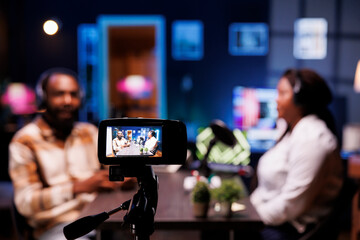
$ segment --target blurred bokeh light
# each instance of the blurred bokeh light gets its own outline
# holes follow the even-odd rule
[[[153,86],[151,81],[143,76],[139,75],[130,75],[125,78],[118,81],[116,87],[118,92],[127,94],[128,95],[132,98],[137,99],[150,97],[151,91]]]
[[[53,20],[47,20],[43,25],[43,29],[45,33],[49,35],[53,35],[57,33],[59,29],[59,26],[57,22]]]
[[[12,83],[7,86],[5,93],[1,96],[1,101],[4,106],[8,106],[13,114],[20,115],[28,114],[32,114],[36,112],[36,97],[35,92],[24,84],[22,83]]]

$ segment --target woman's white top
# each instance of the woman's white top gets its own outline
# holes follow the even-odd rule
[[[250,196],[251,202],[256,209],[263,222],[268,225],[279,225],[286,222],[290,222],[299,232],[305,231],[306,224],[311,223],[315,223],[322,217],[326,216],[331,209],[334,201],[342,185],[343,179],[342,163],[337,147],[337,142],[336,138],[328,128],[324,122],[314,115],[308,115],[300,120],[296,125],[293,130],[285,135],[283,139],[261,157],[257,168],[258,180],[258,186]]]

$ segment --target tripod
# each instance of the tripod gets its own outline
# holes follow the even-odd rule
[[[126,168],[118,166],[111,166],[109,172],[113,179],[123,180],[126,177],[134,176],[137,177],[139,188],[137,192],[133,197],[132,200],[127,200],[118,207],[108,212],[103,212],[99,214],[85,217],[77,220],[74,222],[64,227],[63,231],[65,236],[69,240],[78,238],[90,232],[103,222],[109,218],[109,216],[121,210],[127,210],[128,212],[124,217],[124,221],[123,225],[129,225],[131,233],[133,234],[135,240],[149,240],[151,235],[154,231],[154,219],[156,212],[158,200],[158,177],[155,175],[151,166],[144,166],[139,169],[139,167],[132,167]]]

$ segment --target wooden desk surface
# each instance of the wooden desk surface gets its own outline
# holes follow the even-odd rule
[[[206,229],[224,229],[229,230],[234,229],[238,230],[245,229],[259,229],[264,226],[254,208],[251,204],[248,198],[243,199],[239,202],[244,204],[246,208],[238,212],[235,212],[231,218],[225,218],[211,208],[207,218],[194,218],[192,211],[192,207],[190,199],[190,193],[183,190],[183,179],[191,174],[188,172],[181,171],[176,173],[157,173],[159,180],[159,197],[157,211],[155,218],[155,229],[170,229],[174,230],[179,229],[197,230]],[[82,212],[80,217],[97,214],[105,211],[107,212],[117,207],[126,200],[131,199],[137,190],[131,191],[117,191],[110,193],[101,193],[93,202],[86,206]],[[119,229],[126,211],[120,211],[112,216],[99,227],[102,229]]]

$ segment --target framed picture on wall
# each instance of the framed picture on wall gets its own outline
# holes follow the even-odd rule
[[[172,55],[173,59],[178,60],[201,60],[203,57],[203,23],[198,20],[178,20],[173,22],[172,27]]]
[[[294,24],[294,57],[298,59],[324,59],[327,54],[327,23],[326,19],[322,18],[302,18],[296,20]]]
[[[235,56],[258,55],[260,56],[268,54],[268,27],[266,23],[232,23],[229,27],[229,54]]]

